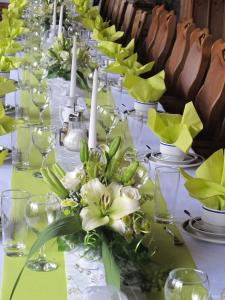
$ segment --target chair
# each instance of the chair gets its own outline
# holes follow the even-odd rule
[[[111,22],[112,24],[116,24],[117,23],[117,19],[119,16],[118,11],[119,13],[122,2],[121,0],[114,0],[114,4],[111,16]]]
[[[166,95],[161,98],[160,101],[163,106],[165,110],[171,113],[182,113],[185,105],[188,101],[192,100],[194,102],[196,96],[205,78],[210,59],[211,50],[212,44],[212,36],[208,34],[208,29],[202,29],[197,28],[191,33],[190,42],[190,48],[182,70],[174,87],[174,93],[170,95]]]
[[[118,15],[116,19],[115,25],[117,30],[121,30],[121,28],[123,21],[125,17],[125,15],[126,9],[128,4],[126,0],[121,0],[120,3],[121,1],[120,6],[118,12],[116,12]]]
[[[140,26],[141,21],[142,17],[142,14],[147,14],[140,9],[137,9],[135,13],[135,14],[131,30],[130,35],[130,39],[134,38],[135,40],[136,36],[136,35]]]
[[[157,33],[154,41],[150,47],[148,47],[147,54],[147,60],[150,61],[155,61],[155,64],[153,72],[156,73],[163,69],[165,65],[165,63],[169,55],[174,41],[176,30],[176,17],[173,11],[171,11],[166,13],[161,13],[159,17],[159,24]]]
[[[211,60],[209,69],[204,83],[197,95],[195,102],[195,106],[202,121],[204,125],[203,135],[209,137],[217,138],[221,130],[222,126],[224,122],[225,114],[225,44],[222,39],[216,41],[213,45],[211,53]]]
[[[108,5],[107,8],[106,16],[106,20],[109,21],[111,20],[113,8],[114,6],[115,0],[110,0]]]
[[[124,45],[126,44],[129,38],[130,32],[134,18],[135,14],[135,11],[133,3],[128,3],[126,9],[126,10],[123,21],[121,28],[122,31],[124,31],[124,35],[121,40]]]
[[[165,10],[163,5],[159,6],[155,6],[152,11],[151,21],[148,32],[145,39],[143,43],[139,43],[137,50],[140,62],[145,63],[147,62],[146,56],[147,52],[152,45],[155,39],[159,24],[159,16],[162,14],[164,14],[168,12]]]
[[[105,20],[107,19],[107,13],[109,3],[110,5],[110,0],[105,0],[101,2],[103,3],[102,4],[100,8],[100,13],[104,21]]]
[[[192,19],[183,22],[179,22],[177,25],[177,29],[176,38],[171,54],[168,60],[167,61],[165,68],[165,77],[167,89],[173,89],[175,84],[176,84],[178,77],[180,73],[183,68],[185,62],[190,46],[190,36],[192,32],[195,28],[195,24],[194,24]]]

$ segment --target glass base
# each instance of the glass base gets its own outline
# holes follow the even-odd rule
[[[42,179],[43,178],[42,174],[38,171],[34,173],[33,172],[33,176],[36,178],[38,178]]]
[[[154,219],[156,223],[165,224],[172,224],[173,222],[173,218],[172,216],[167,214],[168,213],[162,213],[158,214],[158,215],[154,217]]]
[[[20,257],[25,255],[24,251],[25,249],[25,245],[23,244],[11,244],[9,245],[3,245],[4,251],[6,256],[13,257]]]
[[[45,260],[32,260],[28,262],[27,267],[32,270],[34,271],[47,272],[56,270],[58,267],[58,265],[57,264],[53,262],[49,262]]]

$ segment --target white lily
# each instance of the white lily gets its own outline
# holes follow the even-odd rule
[[[84,204],[88,205],[82,209],[80,213],[82,220],[82,226],[85,231],[89,231],[101,226],[106,225],[111,226],[113,230],[114,230],[122,234],[125,232],[125,225],[121,219],[126,216],[140,209],[140,205],[139,201],[140,197],[138,190],[134,189],[133,191],[136,196],[134,197],[129,197],[129,193],[123,193],[122,190],[123,186],[116,183],[112,183],[108,186],[105,186],[96,178],[83,185],[81,189],[81,196]]]
[[[81,183],[81,180],[85,177],[85,173],[83,167],[78,167],[73,170],[74,171],[68,172],[64,176],[61,181],[65,188],[74,192],[78,191],[80,187]]]

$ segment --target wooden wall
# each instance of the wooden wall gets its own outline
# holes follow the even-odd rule
[[[222,38],[225,40],[225,0],[181,0],[180,9],[180,20],[186,20],[192,16],[197,26],[202,27],[207,27],[210,31],[215,39]]]

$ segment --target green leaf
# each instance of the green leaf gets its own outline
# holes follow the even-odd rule
[[[73,234],[82,230],[82,228],[81,221],[79,216],[71,216],[58,220],[51,224],[41,232],[40,233],[37,239],[32,246],[28,255],[26,261],[17,278],[13,287],[9,300],[11,300],[12,299],[15,292],[17,286],[25,268],[29,260],[45,243],[54,238],[57,237],[65,235]]]
[[[102,241],[102,257],[104,265],[105,270],[106,282],[107,284],[112,286],[120,290],[120,272],[118,267],[114,259],[112,252],[105,241]]]

